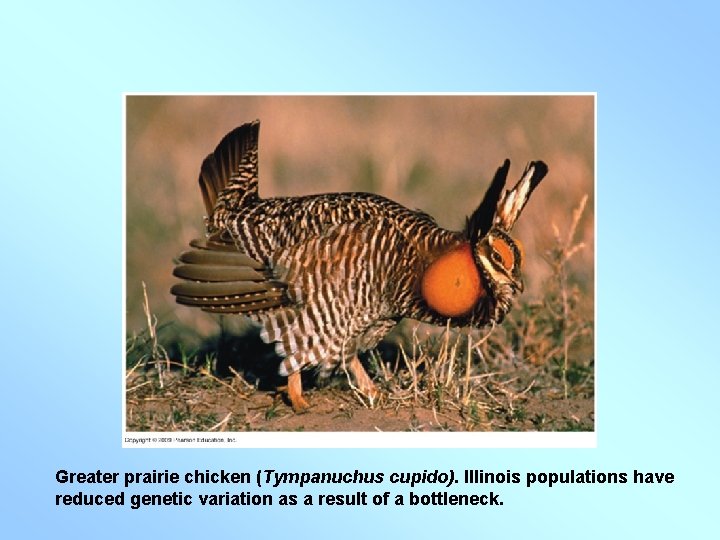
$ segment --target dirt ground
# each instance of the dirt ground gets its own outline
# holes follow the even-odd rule
[[[575,388],[572,396],[565,398],[559,385],[547,384],[551,376],[538,369],[533,380],[527,370],[494,374],[478,378],[468,400],[451,395],[452,387],[429,392],[424,389],[398,388],[398,380],[377,381],[382,392],[378,402],[371,404],[352,391],[340,376],[328,386],[311,388],[304,392],[311,408],[301,413],[295,413],[280,393],[273,390],[257,389],[239,375],[221,379],[202,369],[184,374],[179,370],[167,372],[160,378],[155,370],[130,374],[127,380],[127,431],[193,431],[216,432],[263,431],[567,431],[594,431],[594,403],[591,386],[587,385],[585,391]],[[444,399],[437,399],[439,394],[447,394]]]

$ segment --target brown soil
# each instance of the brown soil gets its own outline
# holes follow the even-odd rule
[[[127,386],[127,431],[134,431],[443,431],[592,431],[594,427],[594,401],[592,397],[576,396],[565,399],[553,391],[518,394],[498,383],[485,389],[488,398],[465,406],[449,401],[444,406],[428,405],[421,396],[415,400],[411,397],[398,398],[396,394],[385,392],[373,407],[363,403],[350,389],[331,387],[311,389],[304,393],[311,405],[307,411],[296,414],[277,392],[255,390],[239,377],[220,380],[206,373],[188,377],[175,373],[165,373],[161,387],[157,373],[129,375]]]

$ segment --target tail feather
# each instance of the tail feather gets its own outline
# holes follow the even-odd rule
[[[224,137],[213,152],[206,157],[201,167],[199,183],[208,217],[212,214],[217,202],[223,191],[235,183],[237,189],[241,188],[251,195],[257,195],[257,148],[259,132],[259,120],[245,124],[233,130]]]

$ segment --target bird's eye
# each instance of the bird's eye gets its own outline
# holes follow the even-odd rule
[[[493,251],[491,255],[492,260],[496,263],[502,265],[503,263],[502,257],[501,256],[497,251]]]

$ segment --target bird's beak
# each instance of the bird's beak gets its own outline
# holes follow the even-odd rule
[[[522,279],[519,279],[514,282],[515,286],[516,292],[521,293],[524,291],[524,284]]]

